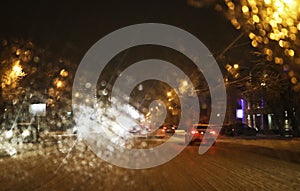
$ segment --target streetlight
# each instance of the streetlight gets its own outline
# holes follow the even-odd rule
[[[60,72],[60,75],[63,77],[67,77],[68,75],[68,71],[67,71],[64,69],[63,68]]]
[[[167,92],[167,97],[171,97],[172,95],[171,91]]]
[[[237,64],[235,64],[233,65],[234,69],[239,69],[239,65]]]
[[[239,69],[239,65],[238,64],[234,64],[234,66],[230,65],[231,64],[226,64],[226,66],[225,67],[228,72],[235,78],[239,78],[240,76],[240,75],[237,70]]]
[[[63,86],[62,81],[58,81],[56,85],[57,85],[58,88],[61,88]]]
[[[59,78],[56,78],[53,83],[54,83],[54,85],[58,88],[62,88],[64,86],[64,82],[63,81],[58,79]]]

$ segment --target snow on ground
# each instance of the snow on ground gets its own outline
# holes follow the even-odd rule
[[[274,149],[287,150],[295,152],[300,152],[300,138],[291,138],[293,139],[284,138],[276,137],[278,138],[271,137],[273,138],[269,138],[263,137],[265,138],[255,137],[225,137],[223,136],[218,139],[218,142],[222,142],[238,144],[246,145],[259,146]]]

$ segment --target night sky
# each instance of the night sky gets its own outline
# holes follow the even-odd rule
[[[216,56],[238,36],[240,31],[235,30],[228,20],[219,12],[215,11],[212,7],[196,8],[188,5],[186,1],[120,1],[97,1],[91,2],[87,1],[75,2],[72,1],[64,2],[48,0],[42,1],[13,1],[2,3],[0,15],[1,31],[1,38],[17,37],[31,40],[40,47],[78,62],[92,45],[102,37],[118,29],[129,25],[141,23],[162,23],[176,26],[185,30],[193,34],[201,40],[210,50]],[[245,50],[239,48],[228,52],[231,58],[232,62],[240,62],[244,57],[244,51],[248,51],[246,46]],[[249,42],[246,36],[237,43]]]

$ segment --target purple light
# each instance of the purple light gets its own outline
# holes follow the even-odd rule
[[[261,108],[264,108],[264,100],[262,98],[261,103]]]
[[[236,117],[239,119],[243,119],[244,117],[244,113],[242,109],[237,109],[236,112]]]
[[[244,99],[240,99],[239,102],[239,106],[240,104],[241,109],[237,109],[236,112],[236,116],[238,119],[242,119],[243,123],[245,119],[244,120],[245,108],[245,103]]]
[[[244,99],[240,99],[239,103],[243,111],[245,110],[245,104]]]

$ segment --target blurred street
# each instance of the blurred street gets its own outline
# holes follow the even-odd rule
[[[68,190],[141,191],[197,191],[202,190],[235,191],[254,190],[279,191],[300,190],[300,0],[220,0],[136,1],[92,1],[88,3],[80,1],[5,1],[0,12],[1,31],[0,36],[0,191],[64,191]],[[203,143],[199,149],[199,140]],[[210,143],[209,151],[205,152]]]
[[[300,186],[300,139],[286,140],[273,140],[263,139],[251,140],[232,138],[220,138],[216,145],[203,155],[198,155],[198,145],[189,146],[174,159],[167,163],[158,167],[144,170],[129,170],[114,166],[101,160],[92,153],[85,145],[82,141],[76,143],[74,137],[68,137],[57,141],[62,144],[48,143],[48,147],[36,147],[36,150],[27,151],[12,157],[2,157],[0,160],[0,186],[1,190],[113,190],[223,190],[297,190]],[[74,144],[74,148],[70,150]]]

